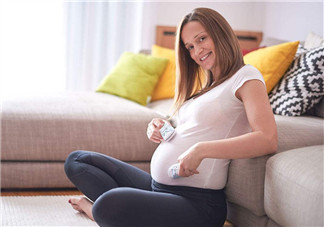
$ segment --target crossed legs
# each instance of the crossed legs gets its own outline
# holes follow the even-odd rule
[[[70,154],[65,163],[65,170],[68,177],[81,192],[88,197],[91,201],[85,198],[71,198],[70,202],[73,208],[81,212],[85,212],[89,217],[94,220],[101,226],[200,226],[209,226],[206,222],[206,218],[189,199],[175,194],[152,191],[151,184],[151,177],[148,173],[128,164],[107,156],[98,153],[85,151],[75,151]]]

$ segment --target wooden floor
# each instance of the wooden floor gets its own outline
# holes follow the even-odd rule
[[[82,195],[82,193],[77,190],[68,189],[60,190],[49,190],[45,189],[47,190],[7,190],[1,191],[1,196],[37,196],[54,195]]]

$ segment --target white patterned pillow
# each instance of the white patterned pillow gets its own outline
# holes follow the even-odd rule
[[[302,54],[303,54],[311,50],[312,49],[308,49],[306,48],[301,44],[299,44],[295,55],[294,60]]]
[[[319,47],[303,53],[296,57],[283,77],[273,90],[269,94],[270,103],[274,113],[276,114],[290,116],[297,116],[301,115],[311,108],[320,101],[324,94],[323,90],[324,72],[324,47]]]

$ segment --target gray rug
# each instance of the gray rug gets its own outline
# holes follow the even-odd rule
[[[6,197],[1,197],[1,226],[98,226],[96,223],[87,218],[85,214],[81,214],[73,209],[68,202],[68,200],[71,196],[10,196]]]

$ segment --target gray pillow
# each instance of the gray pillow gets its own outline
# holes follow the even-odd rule
[[[278,38],[266,37],[268,38],[264,38],[261,42],[259,46],[262,47],[266,46],[267,47],[280,44],[287,42],[290,42],[286,40],[276,39]]]
[[[317,104],[311,109],[304,114],[306,115],[310,115],[319,117],[324,118],[324,98],[322,98],[320,102]]]

